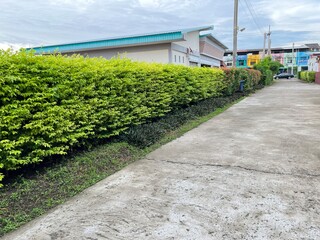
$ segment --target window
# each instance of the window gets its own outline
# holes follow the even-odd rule
[[[239,66],[244,66],[245,64],[244,65],[244,60],[239,60],[238,62]]]
[[[184,57],[183,56],[182,58],[183,64],[185,61]]]
[[[251,61],[250,64],[251,66],[257,63],[255,61]]]
[[[232,64],[233,63],[229,62],[228,61],[227,66],[232,66]]]
[[[177,62],[177,59],[175,54],[174,57],[174,62]]]
[[[179,55],[179,64],[181,61],[181,57]]]

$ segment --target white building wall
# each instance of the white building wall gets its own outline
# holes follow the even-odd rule
[[[318,72],[320,71],[319,67],[319,63],[318,63],[316,58],[314,56],[312,59],[311,57],[308,61],[308,71],[313,71]]]
[[[187,48],[192,48],[190,49],[194,52],[199,52],[199,31],[196,31],[192,32],[185,34],[185,39],[187,40],[183,41],[175,42],[177,44]]]
[[[77,53],[85,56],[94,57],[103,57],[107,59],[111,59],[113,57],[126,57],[135,61],[151,62],[164,63],[169,63],[170,61],[169,55],[170,51],[170,44],[157,44],[153,45],[137,46],[118,48],[108,49],[92,50],[82,51]],[[68,54],[69,55],[72,53]]]
[[[227,55],[229,56],[225,56],[224,55],[223,60],[227,66],[228,67],[232,67],[233,63],[233,60],[231,55]]]
[[[171,59],[173,64],[176,64],[188,66],[189,64],[187,54],[179,51],[173,50],[172,51],[172,57]]]
[[[200,58],[200,63],[202,67],[203,65],[206,66],[216,67],[220,67],[220,60],[215,59],[211,57],[209,57],[205,55],[202,55],[201,53]]]

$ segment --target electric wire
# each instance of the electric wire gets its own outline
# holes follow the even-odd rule
[[[254,8],[250,0],[248,0],[248,3],[252,10],[254,15],[255,15],[256,19],[260,19],[259,18],[258,16],[259,16],[256,11],[256,10],[255,6]],[[259,21],[257,22],[260,27],[261,30],[261,27],[259,23]]]
[[[253,13],[253,8],[252,6],[252,10],[248,2],[250,0],[244,0],[245,3],[254,22],[261,34],[263,35],[264,33],[261,29],[261,28],[256,19],[256,18]],[[241,0],[239,1],[242,2]]]
[[[245,10],[247,15],[250,15],[250,13],[247,8],[241,0],[240,0],[240,4],[244,10]],[[240,35],[244,36],[242,35],[247,35],[248,33],[248,31],[245,31]],[[258,29],[255,29],[255,30],[259,35],[260,37],[260,33]]]

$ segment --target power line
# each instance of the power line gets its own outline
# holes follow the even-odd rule
[[[256,19],[257,17],[255,15],[254,9],[251,4],[251,2],[249,5],[248,1],[250,0],[244,0],[247,7],[252,18],[254,22],[258,28],[261,34],[264,34],[262,30],[261,29],[261,28],[257,20]]]
[[[247,8],[241,0],[240,3],[243,9],[245,9],[246,12],[249,16],[250,14],[250,13]],[[258,32],[256,33],[259,33],[260,36],[260,33],[258,29],[256,29],[254,30]],[[243,34],[242,33],[242,35],[243,35]]]
[[[250,9],[251,9],[256,20],[259,19],[259,18],[255,10],[255,9],[252,4],[250,0],[245,0],[247,4],[248,2]],[[260,31],[261,31],[261,27],[259,23],[259,21],[256,21],[257,24]]]
[[[247,0],[244,0],[245,3],[254,22],[255,24],[258,28],[261,34],[263,35],[264,33],[261,29],[261,28],[258,23],[255,16],[254,17],[253,11],[255,10],[252,10]]]
[[[254,8],[250,0],[248,0],[248,2],[252,10],[254,15],[255,15],[256,19],[258,19],[259,18],[257,13],[255,9],[257,8]],[[260,27],[261,27],[259,24],[259,22],[257,22]]]

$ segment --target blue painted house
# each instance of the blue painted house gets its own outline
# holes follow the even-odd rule
[[[236,59],[236,67],[239,68],[248,68],[247,59],[247,55],[238,55]]]
[[[310,57],[310,55],[313,53],[307,52],[297,52],[296,55],[296,64],[298,67],[299,71],[303,70],[307,70],[308,68],[308,61]]]

